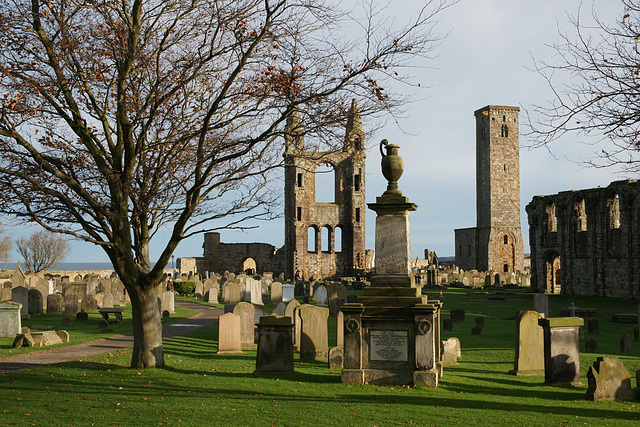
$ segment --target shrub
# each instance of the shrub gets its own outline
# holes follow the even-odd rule
[[[177,281],[173,282],[173,288],[175,292],[182,296],[187,296],[194,293],[196,286],[196,282],[187,280],[188,281]]]

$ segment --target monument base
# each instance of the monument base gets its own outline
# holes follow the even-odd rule
[[[419,371],[409,370],[366,369],[344,369],[342,372],[342,383],[349,385],[365,385],[392,386],[400,386],[404,385],[411,386],[418,386],[434,388],[438,385],[438,374],[436,370]]]
[[[510,375],[521,376],[544,376],[545,374],[544,368],[540,370],[517,370],[519,371],[514,370],[510,370],[509,373]]]

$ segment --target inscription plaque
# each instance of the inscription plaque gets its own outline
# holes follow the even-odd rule
[[[370,336],[370,360],[375,361],[393,361],[404,362],[408,361],[408,331],[370,330],[369,334]]]

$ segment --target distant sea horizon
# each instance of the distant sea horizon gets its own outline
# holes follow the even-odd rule
[[[93,270],[113,270],[113,265],[109,262],[62,262],[57,265],[49,270],[55,271],[57,270],[66,271]],[[9,270],[15,270],[18,265],[17,261],[12,263],[0,263],[0,267]],[[24,263],[20,263],[21,266],[24,270]],[[152,262],[152,266],[155,266],[156,262]],[[169,266],[164,267],[167,268],[171,268],[170,264]]]

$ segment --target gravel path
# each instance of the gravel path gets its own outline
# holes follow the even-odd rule
[[[133,347],[133,333],[122,335],[79,345],[60,348],[29,354],[16,356],[0,360],[0,374],[15,371],[37,365],[44,365],[60,363],[78,359],[89,356],[121,349]],[[197,328],[217,323],[218,316],[224,313],[222,309],[183,301],[175,301],[176,306],[201,311],[198,315],[192,318],[178,320],[174,322],[163,324],[163,338],[169,338],[186,334]]]

